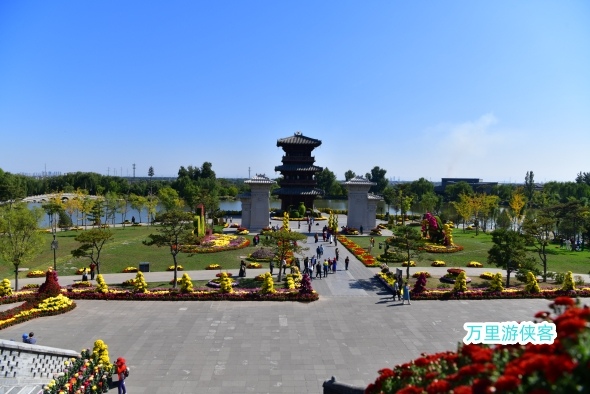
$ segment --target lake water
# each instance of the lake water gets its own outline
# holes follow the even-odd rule
[[[348,204],[347,200],[315,200],[315,208],[327,208],[337,210],[347,210]],[[125,218],[130,221],[133,216],[137,222],[146,222],[148,217],[147,209],[144,209],[140,212],[128,206],[128,210]],[[220,201],[219,208],[223,211],[242,211],[241,201]],[[82,216],[74,213],[72,216],[73,223],[82,226]],[[270,209],[280,209],[281,202],[277,200],[270,200]],[[48,216],[46,215],[42,219],[41,227],[45,228],[50,226]],[[380,202],[377,209],[377,213],[385,213],[386,207],[384,203]],[[123,220],[123,215],[118,212],[115,216],[115,223],[121,223]],[[29,203],[29,207],[41,207],[42,203]],[[389,209],[390,214],[395,214],[395,210]],[[158,207],[157,210],[160,211],[162,207]]]

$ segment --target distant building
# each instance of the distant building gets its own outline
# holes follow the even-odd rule
[[[321,145],[321,141],[316,139],[304,136],[299,131],[292,136],[277,140],[277,146],[282,148],[285,153],[282,159],[282,165],[275,167],[275,171],[282,173],[282,178],[279,182],[279,188],[274,190],[272,194],[277,196],[281,201],[281,210],[288,212],[290,208],[297,208],[302,201],[307,209],[313,208],[315,198],[324,194],[321,189],[316,188],[317,184],[315,177],[324,168],[314,165],[315,159],[311,154],[314,149]]]
[[[487,193],[489,194],[492,190],[492,188],[498,185],[498,182],[483,182],[482,179],[476,178],[441,178],[441,185],[436,185],[434,189],[435,193],[440,194],[444,194],[447,186],[455,184],[460,182],[464,182],[470,185],[475,192],[482,193]]]

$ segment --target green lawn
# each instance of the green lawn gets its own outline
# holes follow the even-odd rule
[[[156,227],[149,227],[143,226],[112,229],[114,236],[104,247],[101,256],[101,273],[118,273],[128,266],[137,267],[140,262],[150,262],[150,271],[164,271],[174,262],[167,248],[149,247],[142,244],[149,234],[156,232]],[[220,264],[223,269],[238,269],[242,256],[247,256],[255,250],[254,246],[249,246],[243,249],[214,253],[209,253],[190,255],[182,253],[178,254],[178,263],[183,266],[185,270],[197,270],[204,269],[207,265],[215,263]],[[74,231],[58,232],[57,238],[59,245],[56,255],[58,275],[74,275],[77,269],[91,264],[88,259],[72,258],[71,251],[80,245],[74,240],[78,233]],[[32,270],[36,269],[44,270],[53,265],[53,252],[50,247],[52,239],[52,234],[44,234],[46,241],[42,253],[31,262],[23,266]],[[0,261],[0,278],[14,278],[14,269],[11,263]],[[26,277],[26,272],[18,274],[20,278]],[[251,241],[253,236],[244,236]]]
[[[440,260],[445,261],[447,267],[465,267],[469,261],[476,261],[485,265],[481,272],[487,267],[497,268],[498,267],[487,265],[487,259],[488,251],[492,246],[492,238],[490,234],[481,232],[476,236],[474,231],[469,231],[455,230],[453,234],[454,243],[464,247],[464,250],[456,253],[423,253],[419,257],[413,259],[418,267],[430,267],[431,263],[436,260]],[[570,251],[559,249],[559,245],[550,245],[548,249],[548,271],[563,272],[571,271],[575,273],[588,273],[590,269],[590,250],[578,252]],[[375,246],[370,253],[376,257],[383,253],[383,249],[379,249],[379,243],[384,241],[387,237],[381,236],[375,236]],[[350,238],[362,247],[369,248],[370,237],[360,237],[350,236]],[[540,260],[533,248],[529,248],[529,254]]]
[[[142,227],[113,228],[114,236],[112,241],[106,244],[101,255],[101,273],[119,273],[127,266],[138,266],[138,262],[150,262],[150,271],[163,271],[174,262],[167,248],[148,247],[142,244],[149,234],[156,231],[155,227]],[[448,254],[425,253],[415,260],[418,267],[429,267],[433,260],[444,260],[448,267],[464,266],[471,261],[476,261],[484,264],[484,271],[487,264],[487,253],[492,244],[490,235],[481,233],[476,237],[474,232],[464,232],[457,229],[453,235],[455,243],[464,247],[464,251]],[[191,256],[182,253],[178,255],[179,264],[186,270],[200,270],[213,263],[219,264],[225,269],[238,269],[241,258],[247,256],[256,249],[252,246],[243,249],[216,253],[198,254]],[[576,252],[562,250],[552,244],[549,249],[551,253],[548,257],[548,271],[565,272],[569,270],[576,273],[587,273],[590,269],[590,251]],[[58,247],[57,256],[58,275],[73,275],[78,268],[89,265],[89,259],[73,259],[70,252],[79,245],[74,239],[78,233],[73,230],[57,233]],[[26,264],[26,268],[44,270],[53,265],[53,252],[50,248],[52,234],[44,234],[46,241],[42,253],[30,263]],[[0,261],[0,279],[14,277],[12,264]],[[377,256],[384,251],[377,246],[387,237],[375,237],[375,246],[372,250],[372,255]],[[363,247],[368,248],[370,237],[359,237],[351,236],[350,238]],[[27,273],[20,273],[19,277],[24,278]],[[245,236],[251,240],[253,236]],[[537,255],[531,251],[531,255]]]

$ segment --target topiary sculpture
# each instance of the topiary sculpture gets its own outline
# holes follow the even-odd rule
[[[463,292],[467,291],[467,288],[466,275],[464,271],[461,271],[457,277],[455,282],[453,291],[456,292]]]
[[[538,293],[540,292],[540,288],[537,281],[536,277],[534,273],[528,270],[526,280],[525,291],[529,292],[530,293]]]
[[[222,272],[219,277],[220,277],[220,293],[232,293],[233,291],[232,284],[232,280],[231,280],[226,272]]]
[[[11,296],[12,294],[12,289],[10,281],[11,280],[5,279],[1,282],[0,283],[0,296]]]
[[[100,292],[101,293],[108,293],[108,287],[102,275],[103,274],[98,274],[96,278],[97,284],[96,291]]]
[[[261,295],[262,294],[269,294],[277,292],[274,288],[274,281],[272,275],[268,272],[264,274],[264,281],[260,290]]]
[[[147,284],[144,277],[143,272],[139,271],[136,275],[134,283],[134,291],[137,293],[143,293],[147,292]]]
[[[489,290],[490,291],[494,291],[501,292],[504,290],[503,285],[503,281],[502,274],[498,271],[493,277],[490,283]]]
[[[192,281],[190,277],[187,273],[184,273],[180,281],[181,288],[180,289],[181,293],[189,293],[193,292],[193,286]]]
[[[566,291],[575,291],[576,289],[572,271],[568,271],[565,276],[565,277],[561,290]]]

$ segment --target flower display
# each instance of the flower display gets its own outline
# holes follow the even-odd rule
[[[447,246],[443,245],[433,244],[425,244],[421,249],[426,252],[431,253],[455,253],[463,250],[464,248],[463,246],[455,244]]]
[[[475,261],[472,261],[467,264],[467,267],[474,268],[482,268],[483,266],[484,265],[480,263]]]
[[[225,275],[225,276],[232,277],[233,274],[229,272],[221,272],[216,274],[216,277],[220,278]]]
[[[134,291],[138,293],[145,293],[147,290],[148,285],[147,284],[144,277],[143,272],[139,271],[136,275],[134,282]]]
[[[532,293],[536,293],[540,292],[540,288],[537,281],[535,274],[533,272],[529,271],[528,273],[527,271],[527,278],[525,289],[525,291]]]
[[[489,272],[485,272],[479,275],[481,276],[478,276],[482,279],[490,280],[493,279],[494,275],[494,274]]]
[[[240,235],[247,235],[249,234],[249,230],[245,228],[238,228],[236,233]]]
[[[32,270],[27,273],[27,277],[32,278],[41,277],[45,276],[45,272],[40,270]]]
[[[177,266],[176,270],[179,271],[183,271],[184,269],[182,265],[177,265]],[[174,271],[174,265],[172,265],[167,268],[167,271]]]
[[[72,287],[77,288],[90,287],[94,286],[88,281],[80,281],[72,284]]]
[[[430,278],[431,276],[429,272],[425,271],[417,271],[411,276],[414,278],[418,278],[423,273],[426,278]]]
[[[260,263],[254,262],[253,263],[249,263],[247,264],[247,268],[252,269],[258,269],[262,268],[262,265]]]
[[[137,267],[133,267],[129,266],[122,270],[124,271],[121,272],[126,273],[134,273],[138,271],[138,269]]]
[[[365,265],[369,267],[378,266],[379,264],[374,257],[363,248],[358,245],[343,235],[340,235],[337,237],[339,242]]]
[[[244,237],[227,234],[213,234],[205,237],[199,245],[182,245],[180,249],[181,252],[194,254],[199,253],[212,253],[229,250],[241,249],[250,245],[250,241]]]
[[[248,256],[247,260],[257,262],[270,262],[274,257],[274,251],[270,248],[261,247],[255,251]]]
[[[76,275],[81,275],[86,272],[87,274],[89,271],[89,269],[87,268],[79,268],[78,270],[77,268]]]
[[[187,273],[184,273],[180,281],[181,286],[181,290],[179,290],[183,293],[189,293],[193,291],[193,286],[192,281],[190,277]]]
[[[18,307],[2,312],[0,312],[0,329],[29,320],[41,316],[49,316],[64,313],[75,308],[75,303],[70,299],[62,294],[60,294],[55,297],[48,297],[40,301],[37,301],[33,298]]]
[[[135,278],[132,278],[127,280],[122,283],[122,286],[134,286],[135,284]]]
[[[590,315],[588,308],[581,308],[571,297],[559,297],[550,305],[554,313],[543,311],[536,314],[534,318],[556,324],[557,337],[552,344],[530,345],[496,345],[492,347],[478,344],[460,345],[456,352],[444,352],[432,354],[424,354],[419,358],[391,369],[386,368],[379,371],[379,377],[365,389],[366,394],[417,393],[553,393],[586,392],[589,384],[587,371],[590,360],[590,353],[578,349],[583,349],[590,340]]]
[[[96,278],[97,284],[96,290],[99,292],[103,293],[107,293],[108,291],[108,287],[106,283],[102,274],[98,274]]]
[[[207,270],[217,270],[223,268],[218,264],[211,264],[206,267]]]
[[[0,297],[9,296],[11,296],[13,292],[12,291],[11,283],[10,280],[6,279],[5,279],[0,282]]]
[[[450,268],[448,269],[447,270],[448,274],[455,276],[459,276],[458,275],[465,272],[463,269],[459,268]]]
[[[415,261],[409,261],[409,266],[411,267],[415,267],[416,265]],[[402,265],[403,267],[407,267],[408,265],[408,261],[404,261],[403,263],[402,261]]]
[[[108,391],[108,381],[113,372],[112,367],[108,359],[108,351],[106,346],[102,340],[95,341],[95,349],[92,353],[88,349],[82,350],[79,358],[73,358],[64,363],[64,370],[43,387],[42,394],[61,394],[70,393],[79,394],[83,393],[94,394],[98,394]],[[101,348],[97,348],[97,342],[100,342],[104,346]],[[102,349],[106,350],[106,363]]]
[[[446,264],[445,262],[440,260],[435,260],[437,261],[433,261],[433,264],[432,262],[431,266],[436,267],[441,267],[446,266]]]

